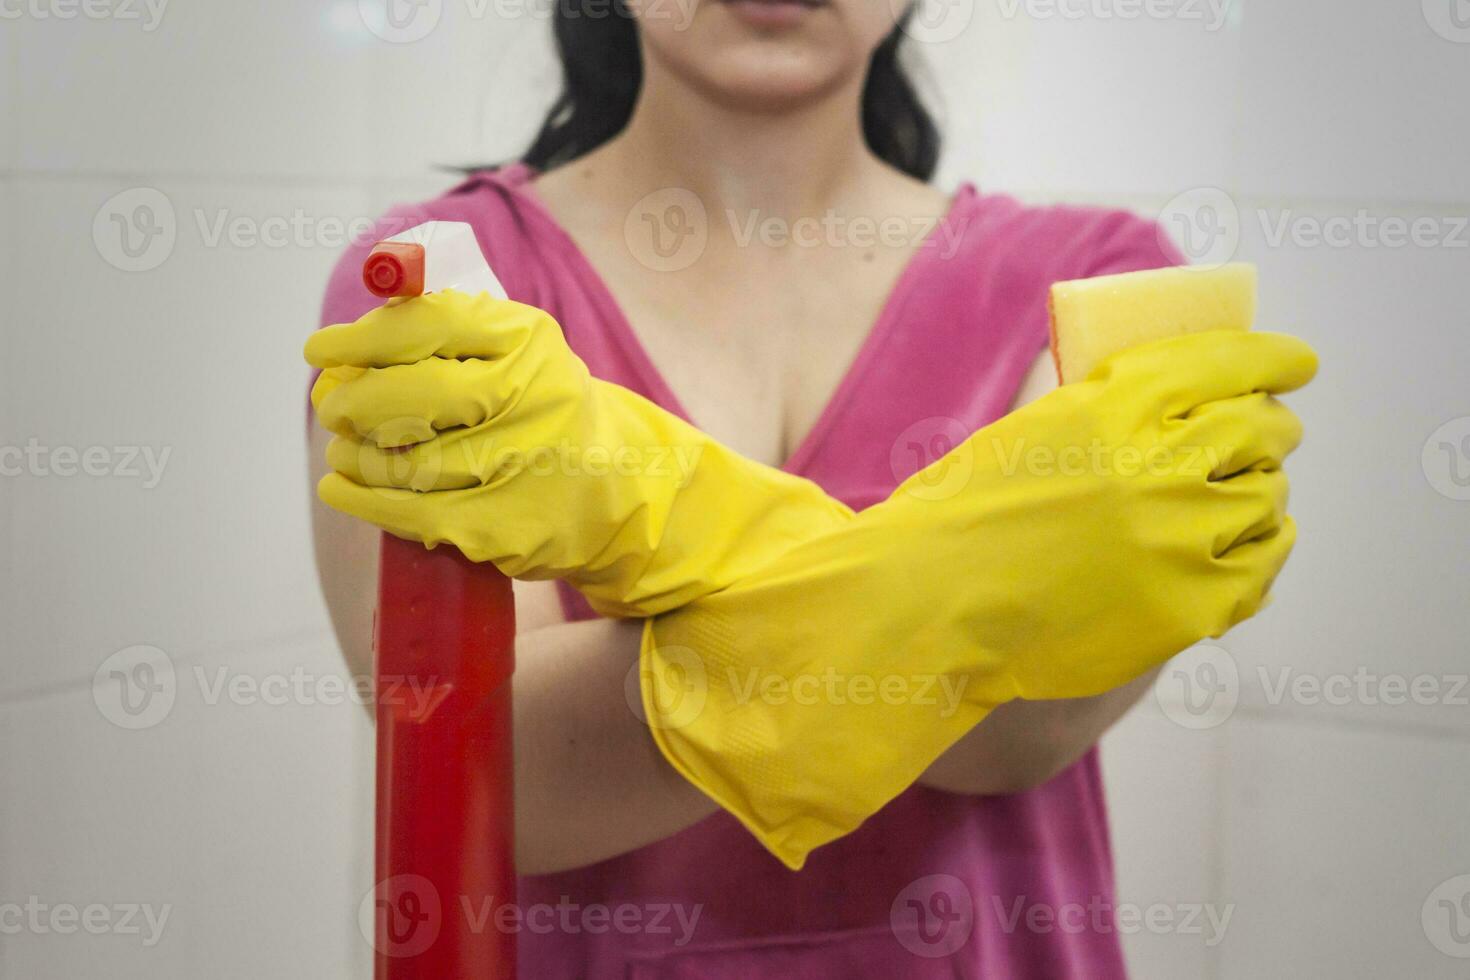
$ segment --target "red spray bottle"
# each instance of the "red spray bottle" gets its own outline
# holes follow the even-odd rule
[[[511,677],[514,669],[515,615],[510,581],[490,564],[476,564],[447,544],[434,549],[383,534],[375,627],[377,752],[374,920],[375,980],[449,980],[454,977],[505,980],[515,977],[515,887]],[[363,265],[366,288],[381,297],[408,297],[447,288],[506,296],[465,223],[428,222],[376,245]]]

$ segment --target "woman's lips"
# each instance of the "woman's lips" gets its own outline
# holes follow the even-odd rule
[[[799,23],[812,11],[826,5],[826,0],[721,0],[722,5],[730,9],[734,14],[753,26],[769,28],[791,26]]]

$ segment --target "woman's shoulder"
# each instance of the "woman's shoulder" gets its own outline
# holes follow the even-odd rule
[[[1154,221],[1126,209],[1058,203],[1034,204],[1005,193],[984,193],[967,183],[956,191],[946,216],[925,241],[934,258],[924,262],[921,288],[911,292],[913,307],[922,311],[928,346],[953,352],[957,363],[989,365],[1018,387],[1029,368],[1038,378],[1046,372],[1033,364],[1049,338],[1048,292],[1053,284],[1067,280],[1179,264],[1178,254]]]
[[[538,234],[545,233],[523,188],[532,173],[523,164],[475,171],[440,195],[421,201],[394,205],[357,235],[339,258],[330,277],[322,305],[321,320],[323,324],[351,321],[381,303],[362,286],[360,269],[374,243],[427,221],[458,221],[471,225],[483,254],[512,298],[532,302],[537,283],[535,260]]]
[[[994,262],[1013,274],[1024,273],[1047,282],[1181,264],[1183,257],[1156,220],[1126,208],[1061,202],[1029,203],[1008,192],[984,192],[969,182],[957,190],[944,230],[954,252],[976,262]]]

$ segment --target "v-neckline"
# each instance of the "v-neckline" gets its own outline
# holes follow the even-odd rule
[[[823,442],[840,420],[845,408],[860,388],[864,377],[896,329],[903,302],[922,276],[931,255],[937,251],[936,230],[949,223],[969,187],[952,194],[944,213],[909,255],[883,302],[878,313],[819,414],[779,469],[799,476],[812,464]],[[513,186],[530,209],[559,237],[577,272],[610,315],[608,325],[612,338],[625,354],[645,388],[645,395],[693,426],[699,427],[653,361],[605,279],[576,241],[550,211],[532,187],[536,171],[524,166],[522,173],[516,174]]]

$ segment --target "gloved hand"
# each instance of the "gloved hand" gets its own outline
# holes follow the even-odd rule
[[[319,483],[318,494],[326,504],[414,541],[453,544],[475,561],[490,561],[512,578],[568,580],[605,615],[646,616],[672,609],[742,578],[801,540],[848,520],[852,512],[807,480],[752,462],[632,392],[591,377],[549,314],[519,303],[445,291],[378,308],[353,323],[323,328],[306,343],[306,359],[324,371],[312,392],[320,423],[335,434],[327,453],[332,472]]]
[[[901,485],[889,499],[787,551],[743,581],[646,623],[640,672],[644,707],[657,742],[670,764],[742,821],[783,863],[798,869],[811,849],[849,832],[913,782],[941,754],[996,706],[1014,698],[1050,699],[1094,695],[1123,684],[1204,637],[1218,636],[1257,610],[1295,541],[1281,462],[1300,442],[1301,424],[1273,395],[1297,388],[1314,376],[1316,357],[1305,343],[1282,335],[1217,331],[1159,341],[1113,356],[1082,382],[1061,388],[980,430],[945,457]]]

